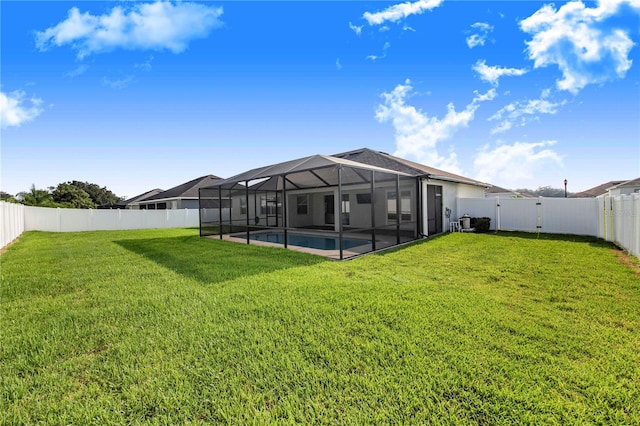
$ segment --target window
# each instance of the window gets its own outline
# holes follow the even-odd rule
[[[349,225],[350,223],[350,203],[349,194],[342,194],[342,224],[345,225]]]
[[[247,202],[246,198],[241,198],[239,199],[240,205],[240,214],[242,215],[246,215],[247,213]]]
[[[371,193],[358,193],[357,195],[356,193],[357,204],[371,204]]]
[[[308,196],[304,195],[302,196],[297,196],[296,198],[296,202],[297,214],[300,215],[307,215],[308,213]]]
[[[140,210],[145,210],[147,209],[147,205],[141,204],[139,207]]]
[[[411,202],[411,191],[407,190],[400,192],[400,221],[412,221]],[[390,221],[397,221],[396,200],[396,191],[391,191],[387,193],[387,219]]]
[[[157,203],[156,209],[157,208],[158,210],[162,210],[166,209],[167,204],[165,203],[167,202],[162,202],[164,203]]]
[[[148,210],[155,210],[156,208],[155,204],[148,204],[147,207]]]
[[[261,199],[260,211],[262,215],[276,216],[276,214],[280,214],[281,210],[281,204],[275,195],[269,196],[262,196]]]

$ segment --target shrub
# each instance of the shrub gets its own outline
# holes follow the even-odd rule
[[[490,221],[491,219],[487,217],[475,218],[472,217],[470,220],[470,227],[475,228],[475,232],[483,233],[484,232],[488,232],[490,228]]]

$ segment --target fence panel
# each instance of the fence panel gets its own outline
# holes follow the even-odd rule
[[[500,221],[497,225],[496,229],[505,230],[518,230],[531,232],[535,232],[539,230],[540,220],[540,208],[538,199],[522,199],[507,198],[503,199],[496,199],[499,203],[499,207]]]
[[[573,199],[557,198],[540,198],[542,210],[541,217],[541,232],[550,233],[598,236],[598,199],[594,198],[577,198]]]
[[[0,232],[0,248],[4,248],[21,235],[25,231],[24,220],[24,206],[20,204],[9,203],[5,202],[0,202],[0,213],[2,214]]]
[[[25,209],[25,231],[36,230],[52,232],[60,232],[60,217],[59,217],[61,209],[26,206]]]
[[[500,198],[490,199],[496,205],[495,222],[490,229],[536,232],[569,234],[594,236],[614,242],[640,258],[640,194],[598,198],[544,198],[532,199]],[[458,199],[458,204],[464,212],[474,217],[489,217],[487,199]]]
[[[197,227],[199,223],[197,210],[184,209],[180,210],[106,210],[45,208],[39,207],[25,207],[25,230],[37,230],[55,232],[71,232],[105,230],[121,230],[159,228]]]

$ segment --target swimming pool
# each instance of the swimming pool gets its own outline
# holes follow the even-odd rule
[[[335,236],[328,236],[308,234],[294,233],[288,232],[288,244],[290,245],[323,250],[339,250],[339,237]],[[264,233],[255,233],[250,235],[251,240],[268,242],[280,244],[284,244],[284,232],[279,232],[271,231]],[[343,238],[343,249],[345,250],[362,245],[371,244],[371,240],[352,238]]]

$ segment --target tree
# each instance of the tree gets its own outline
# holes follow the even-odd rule
[[[93,203],[97,206],[109,204],[115,204],[123,200],[123,198],[118,196],[111,191],[106,188],[93,183],[83,182],[78,181],[74,180],[75,181],[67,182],[67,184],[74,186],[86,192],[89,196]]]
[[[10,194],[3,191],[0,191],[0,201],[8,202],[13,203],[18,203],[18,199],[17,201],[14,196]]]
[[[517,189],[514,191],[522,193],[527,193],[535,196],[548,197],[564,197],[565,193],[563,188],[554,188],[550,186],[545,186],[543,187],[539,187],[535,190],[527,189]],[[568,191],[567,196],[573,195],[574,194]]]
[[[52,190],[51,194],[54,201],[61,204],[65,207],[90,209],[97,207],[87,192],[69,183],[62,183]]]
[[[52,195],[49,191],[41,189],[36,189],[33,184],[29,192],[21,192],[17,194],[16,198],[23,204],[31,206],[50,207],[61,207],[61,205],[55,202]]]

